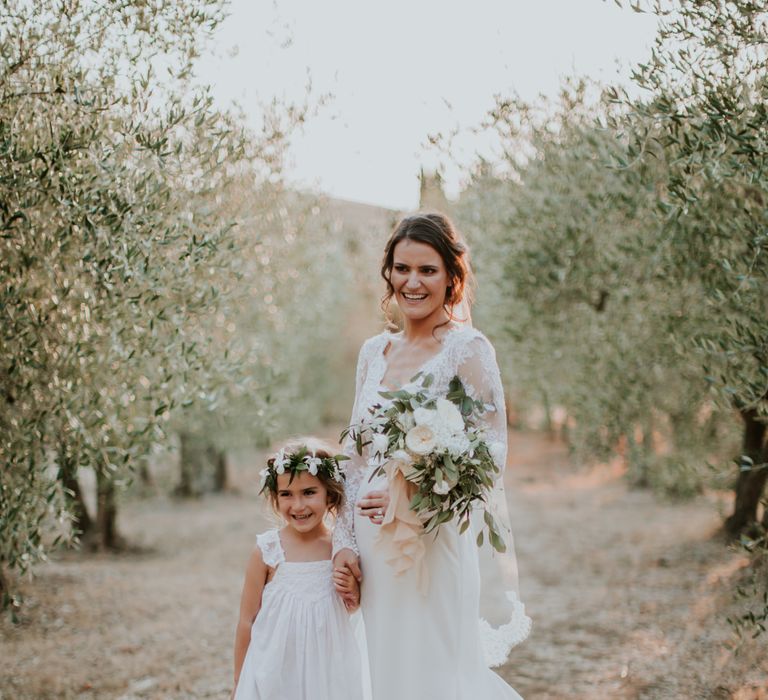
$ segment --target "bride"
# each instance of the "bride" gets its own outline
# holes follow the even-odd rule
[[[347,442],[347,506],[339,516],[334,533],[334,565],[337,570],[346,567],[361,580],[362,607],[373,700],[518,700],[520,696],[488,667],[503,664],[511,647],[527,637],[531,623],[516,595],[517,577],[501,477],[493,496],[494,515],[508,526],[504,530],[507,552],[502,556],[474,544],[479,528],[471,527],[461,536],[454,521],[441,526],[437,535],[422,535],[414,514],[390,501],[386,475],[370,479],[375,465],[357,454],[351,441]],[[387,285],[385,304],[394,298],[402,313],[405,328],[399,333],[384,332],[367,340],[360,349],[352,423],[359,423],[367,414],[368,407],[386,402],[378,393],[408,386],[417,372],[434,375],[428,393],[445,396],[450,380],[458,374],[469,394],[490,406],[484,414],[486,438],[504,445],[496,458],[502,469],[506,460],[506,423],[503,391],[492,345],[469,321],[469,290],[472,280],[467,251],[447,217],[439,214],[418,214],[404,218],[396,227],[385,248],[382,273]],[[409,547],[400,535],[410,527],[419,550],[419,565],[393,567],[391,552]],[[504,622],[495,628],[485,618],[494,616]],[[481,601],[491,604],[481,620]]]

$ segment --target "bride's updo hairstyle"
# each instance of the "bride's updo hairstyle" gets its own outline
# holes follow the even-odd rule
[[[467,320],[453,315],[454,309],[463,301],[467,312],[472,301],[472,289],[474,279],[469,261],[469,250],[448,217],[439,213],[417,213],[403,218],[396,226],[386,245],[381,271],[381,275],[386,282],[387,290],[382,300],[382,307],[386,313],[395,291],[391,281],[391,275],[394,264],[394,251],[397,244],[405,239],[429,245],[439,254],[445,267],[449,281],[443,305],[451,320]]]

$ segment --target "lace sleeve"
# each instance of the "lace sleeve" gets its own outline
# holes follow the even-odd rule
[[[365,464],[364,458],[356,453],[354,439],[347,437],[343,447],[343,452],[349,459],[343,463],[346,471],[345,490],[345,502],[336,519],[333,535],[333,557],[342,549],[349,548],[359,555],[354,532],[354,510],[360,485],[364,474]],[[350,424],[359,420],[359,408],[358,403],[367,372],[367,352],[368,344],[366,341],[361,348],[358,358],[356,374],[356,388],[352,414]]]
[[[482,418],[488,442],[494,444],[493,457],[503,473],[506,464],[507,442],[507,433],[506,410],[502,382],[493,346],[484,336],[478,335],[471,340],[463,350],[463,359],[459,364],[457,372],[467,391],[472,397],[487,403],[488,409]]]
[[[482,419],[494,460],[501,470],[501,475],[497,480],[487,506],[498,526],[506,548],[502,554],[485,545],[478,552],[478,561],[481,573],[481,604],[480,637],[483,654],[488,666],[498,666],[505,662],[512,648],[527,638],[531,629],[531,621],[519,596],[518,572],[503,476],[507,453],[507,435],[506,412],[503,388],[493,346],[482,334],[477,334],[461,350],[457,371],[469,394],[489,405]]]

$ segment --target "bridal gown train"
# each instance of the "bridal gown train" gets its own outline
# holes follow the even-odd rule
[[[397,577],[375,542],[380,528],[365,517],[354,514],[354,502],[371,490],[386,489],[386,477],[370,478],[375,466],[353,455],[347,478],[348,503],[335,529],[334,551],[347,547],[358,549],[363,572],[362,607],[373,700],[519,700],[521,696],[489,668],[484,657],[479,622],[480,578],[477,548],[471,528],[461,536],[455,523],[443,524],[437,533],[425,536],[426,554],[425,561],[429,579],[427,594],[421,593],[414,568]],[[453,376],[458,374],[471,394],[495,402],[499,424],[486,426],[490,439],[507,442],[500,380],[492,346],[478,330],[459,327],[444,334],[440,351],[421,368],[435,378],[429,391],[444,395]],[[385,351],[392,335],[384,333],[367,340],[360,352],[353,422],[358,422],[372,404],[385,402],[379,394],[386,369]],[[522,612],[507,633],[518,641],[525,637],[531,622]]]

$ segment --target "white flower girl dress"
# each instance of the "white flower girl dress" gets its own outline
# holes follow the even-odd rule
[[[264,586],[261,607],[251,629],[251,638],[236,689],[235,700],[359,700],[363,697],[360,655],[350,617],[333,586],[331,560],[300,562],[286,561],[278,530],[274,529],[257,536],[257,543],[265,563],[276,570],[273,578]]]

